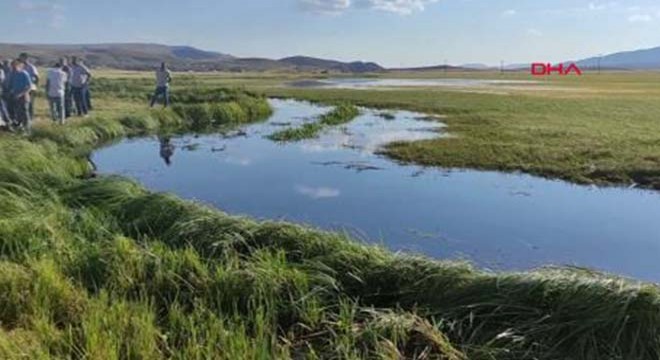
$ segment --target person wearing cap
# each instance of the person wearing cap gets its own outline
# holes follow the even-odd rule
[[[46,93],[48,97],[49,104],[52,120],[60,124],[64,124],[66,115],[65,114],[64,104],[65,90],[67,79],[67,74],[62,69],[62,65],[58,61],[53,68],[48,71],[46,85]]]
[[[33,86],[31,77],[25,69],[25,63],[19,60],[14,60],[12,63],[12,73],[9,86],[9,90],[11,98],[15,124],[20,127],[29,132],[31,125],[31,118],[29,109],[30,101],[30,96]]]
[[[29,107],[30,118],[34,118],[34,101],[37,88],[40,79],[39,74],[37,67],[30,62],[29,55],[26,53],[21,53],[19,56],[19,60],[24,63],[24,70],[29,74],[32,84],[32,88],[30,92]]]
[[[72,57],[71,72],[71,90],[76,107],[78,116],[86,116],[88,113],[88,103],[86,98],[87,96],[85,88],[91,77],[91,73],[87,67],[75,57]]]
[[[160,68],[156,72],[156,89],[154,94],[152,98],[150,106],[153,107],[155,104],[159,97],[163,97],[163,101],[164,107],[168,107],[170,103],[169,90],[169,85],[171,81],[171,72],[167,68],[166,62],[162,62]]]

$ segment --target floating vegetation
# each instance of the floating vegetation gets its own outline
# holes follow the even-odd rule
[[[353,105],[347,104],[342,104],[337,106],[329,112],[321,116],[318,122],[304,124],[298,127],[288,128],[274,133],[268,136],[268,138],[274,141],[283,142],[298,141],[306,139],[310,139],[318,137],[318,135],[324,128],[329,127],[336,126],[348,123],[357,117],[360,113],[359,109]]]

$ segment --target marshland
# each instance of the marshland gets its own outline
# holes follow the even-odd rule
[[[660,355],[660,294],[654,272],[639,268],[616,272],[617,253],[623,259],[627,241],[650,265],[658,233],[651,223],[657,200],[660,142],[658,73],[611,73],[530,84],[445,87],[427,86],[354,89],[291,86],[298,81],[315,79],[316,75],[258,74],[175,74],[172,109],[148,110],[145,104],[152,82],[142,73],[107,72],[93,82],[97,114],[65,125],[37,124],[31,136],[3,134],[0,140],[0,358],[238,359],[242,358],[629,359],[657,359]],[[474,204],[490,201],[487,183],[502,176],[536,183],[534,190],[504,190],[503,201],[557,202],[546,208],[544,245],[532,251],[539,254],[560,243],[567,253],[583,253],[602,258],[602,267],[550,258],[546,263],[491,266],[478,258],[451,256],[451,245],[433,244],[437,251],[425,253],[423,246],[407,250],[405,237],[384,241],[376,234],[379,229],[416,227],[403,223],[374,224],[366,237],[314,223],[314,219],[287,223],[287,212],[273,217],[243,209],[226,212],[222,200],[197,196],[193,175],[177,187],[163,189],[139,174],[155,164],[139,162],[126,178],[111,151],[123,152],[130,160],[148,158],[140,152],[152,148],[151,158],[158,161],[158,139],[169,138],[177,146],[171,171],[181,162],[208,167],[199,174],[219,177],[208,193],[230,195],[249,183],[223,182],[223,172],[208,175],[215,165],[206,156],[226,157],[242,137],[285,151],[306,145],[338,145],[342,163],[313,168],[363,182],[388,176],[405,183],[384,189],[402,191],[415,181],[440,182],[448,193],[475,195]],[[333,140],[333,136],[357,134],[362,120],[395,131],[402,121],[408,136],[421,121],[422,138],[399,138],[356,148]],[[602,206],[627,207],[595,219],[569,235],[583,242],[564,240],[574,225],[558,193],[562,196],[586,196],[595,203],[584,211],[602,212]],[[477,247],[524,246],[503,228],[493,240],[483,231]],[[369,219],[369,214],[387,212],[386,203],[356,208],[354,219]],[[292,188],[323,201],[334,192],[301,184]],[[303,114],[282,114],[281,99],[295,99]],[[590,237],[599,227],[620,226],[602,233],[618,233],[621,239]],[[481,219],[511,210],[495,201]],[[529,80],[515,74],[480,74],[492,79]],[[447,180],[411,176],[418,171],[448,175]],[[261,175],[261,187],[277,189],[277,179]],[[277,174],[277,161],[264,162],[265,174]],[[271,206],[267,198],[254,196],[254,208]],[[436,226],[444,234],[451,217],[439,217]],[[286,169],[302,178],[310,166]],[[388,206],[404,207],[405,192]],[[461,217],[467,230],[480,220]],[[375,165],[356,174],[355,165]],[[512,234],[526,223],[509,224]],[[632,233],[645,225],[649,233]],[[636,261],[619,259],[621,267]],[[396,173],[404,167],[411,177]],[[486,180],[470,183],[473,175]],[[464,79],[474,74],[453,74]]]

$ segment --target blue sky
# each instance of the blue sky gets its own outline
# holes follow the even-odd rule
[[[299,54],[348,60],[372,60],[388,66],[411,66],[450,63],[518,63],[536,61],[560,61],[625,50],[660,46],[660,0],[554,0],[550,1],[516,0],[167,0],[2,0],[0,42],[38,43],[152,42],[179,45],[189,45],[239,56],[256,56],[276,58]]]

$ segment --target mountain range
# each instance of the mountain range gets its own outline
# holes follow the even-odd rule
[[[279,59],[257,58],[242,58],[219,52],[201,50],[190,46],[175,46],[141,43],[82,44],[18,44],[0,43],[0,57],[15,57],[22,52],[27,52],[35,59],[38,65],[49,65],[62,56],[78,56],[84,58],[87,64],[93,67],[98,67],[131,70],[151,70],[164,60],[175,71],[298,71],[350,73],[367,73],[391,71],[491,70],[495,68],[476,63],[459,66],[441,65],[411,68],[387,69],[374,62],[366,62],[360,61],[346,62],[303,56],[295,56]],[[655,48],[621,52],[603,56],[593,57],[575,61],[582,69],[591,69],[599,67],[603,69],[618,69],[637,70],[660,69],[660,47]],[[506,69],[516,70],[529,68],[527,64],[506,65]]]
[[[279,59],[255,58],[241,58],[219,52],[207,51],[188,46],[172,46],[156,44],[131,43],[65,45],[41,44],[14,44],[0,43],[0,57],[14,57],[23,52],[29,53],[38,65],[47,65],[64,56],[80,56],[89,66],[98,67],[131,70],[148,70],[152,69],[162,62],[167,62],[171,69],[183,71],[265,71],[270,70],[293,71],[314,71],[359,73],[384,71],[384,67],[372,62],[345,62],[301,56],[296,56]]]
[[[660,47],[630,51],[620,52],[603,56],[593,57],[577,61],[578,65],[583,68],[595,68],[599,67],[605,69],[622,69],[639,70],[660,69]]]
[[[591,57],[579,60],[565,61],[564,64],[576,63],[582,70],[594,70],[599,68],[605,70],[660,70],[660,47],[636,50],[619,52],[600,56]],[[494,66],[490,67],[483,64],[476,63],[460,65],[462,68],[476,70],[494,70],[500,68]],[[516,64],[505,64],[504,70],[529,70],[530,63],[518,63]]]

